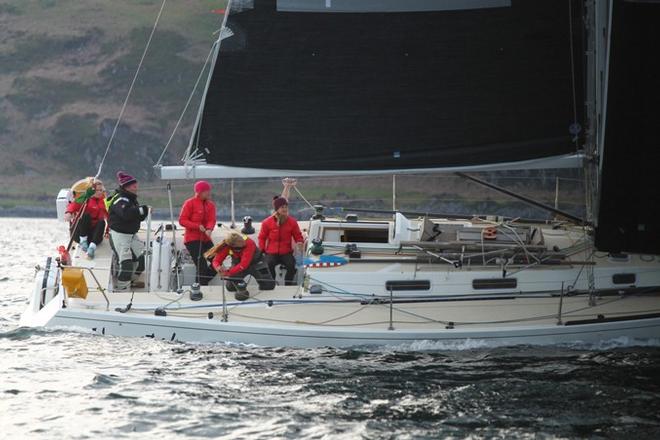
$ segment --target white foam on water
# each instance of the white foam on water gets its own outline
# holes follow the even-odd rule
[[[379,347],[368,347],[366,351],[375,352],[409,352],[460,351],[483,350],[505,347],[527,347],[531,346],[544,347],[551,346],[579,350],[605,351],[620,348],[645,347],[660,347],[660,339],[656,338],[647,339],[631,338],[622,336],[606,340],[595,342],[582,342],[578,341],[569,343],[557,344],[526,344],[514,345],[497,340],[473,339],[443,341],[423,340]]]
[[[563,344],[559,344],[559,346],[572,349],[587,350],[604,351],[619,348],[646,347],[660,347],[660,339],[656,338],[643,339],[622,336],[597,342],[578,342]]]
[[[56,331],[59,332],[70,332],[74,333],[93,334],[97,334],[91,328],[73,325],[57,325],[42,329],[46,332]]]
[[[430,351],[463,351],[501,347],[507,345],[495,340],[475,339],[465,339],[461,340],[436,341],[430,340],[421,340],[399,344],[380,347],[373,347],[372,351],[378,351],[382,350],[387,351],[419,352]]]

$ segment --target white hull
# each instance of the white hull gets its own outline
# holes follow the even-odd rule
[[[189,319],[164,319],[155,317],[133,318],[116,317],[75,312],[59,313],[48,326],[96,329],[95,333],[127,337],[148,337],[162,340],[207,343],[236,343],[262,346],[312,347],[393,346],[427,342],[438,342],[450,344],[472,341],[478,345],[482,341],[489,346],[540,345],[550,345],[574,343],[598,343],[623,337],[638,340],[654,339],[660,337],[660,318],[623,322],[586,325],[576,328],[547,325],[518,328],[502,328],[498,330],[444,331],[360,331],[352,330],[329,331],[325,329],[284,327],[280,326],[259,326],[237,323],[216,323],[202,324]]]
[[[503,326],[496,328],[411,330],[363,329],[350,328],[334,329],[312,326],[291,326],[234,322],[222,322],[216,319],[206,321],[175,317],[135,316],[112,312],[77,310],[69,308],[60,310],[45,326],[54,327],[85,328],[97,334],[130,337],[148,337],[162,340],[210,343],[226,342],[264,346],[321,347],[325,346],[340,347],[383,345],[393,346],[421,342],[461,343],[466,341],[481,342],[499,346],[527,344],[532,345],[547,345],[567,343],[596,343],[623,337],[634,339],[652,339],[660,337],[660,317],[654,318],[564,326],[553,324],[518,326]]]
[[[263,321],[289,316],[307,316],[315,320],[313,308],[319,309],[328,305],[287,305],[268,307],[262,304],[244,308],[238,318],[230,310],[228,323],[220,320],[221,310],[216,302],[211,305],[183,302],[180,308],[168,309],[168,316],[155,316],[152,312],[120,313],[113,308],[125,306],[129,296],[124,295],[107,310],[102,302],[85,306],[70,300],[67,308],[61,307],[64,296],[61,292],[39,311],[28,310],[23,315],[21,325],[85,329],[96,334],[109,336],[146,337],[169,341],[238,343],[266,346],[315,347],[331,346],[340,347],[381,345],[393,346],[429,342],[456,344],[470,341],[477,345],[500,346],[528,344],[533,345],[546,345],[570,343],[597,343],[624,337],[637,340],[660,339],[660,296],[629,297],[621,300],[601,299],[602,304],[583,311],[584,297],[565,299],[568,311],[562,315],[563,323],[559,326],[554,315],[530,324],[524,323],[522,314],[540,316],[556,314],[555,299],[543,301],[538,299],[483,301],[470,305],[449,301],[434,305],[423,305],[405,309],[439,316],[440,319],[452,316],[459,318],[470,316],[482,319],[486,316],[503,321],[509,319],[516,321],[511,323],[456,325],[449,329],[445,324],[406,320],[400,310],[394,313],[393,330],[388,329],[388,305],[375,305],[358,319],[339,320],[332,326],[303,323],[274,324]],[[199,307],[199,314],[215,313],[213,318],[176,316],[178,311],[190,306]],[[602,313],[606,315],[603,322],[579,323],[594,319]],[[375,319],[373,324],[362,326],[359,319]],[[332,316],[338,313],[331,308],[324,316]],[[655,313],[648,313],[650,307],[656,307]],[[357,307],[352,304],[335,307]],[[50,316],[47,322],[43,322],[43,316]],[[143,302],[142,307],[155,307]],[[447,311],[443,317],[441,310]]]
[[[269,346],[313,347],[326,346],[340,347],[381,345],[394,346],[421,343],[459,344],[469,341],[491,345],[594,343],[625,337],[632,339],[660,339],[660,277],[660,261],[655,257],[631,256],[624,261],[601,257],[591,265],[594,285],[600,295],[589,295],[584,261],[588,250],[579,250],[563,264],[528,268],[512,265],[506,270],[515,272],[516,286],[512,288],[476,289],[474,279],[502,280],[502,268],[497,265],[475,264],[459,267],[448,264],[427,264],[405,260],[408,256],[395,255],[404,261],[392,263],[377,258],[390,258],[399,244],[394,242],[381,245],[362,243],[363,258],[338,267],[307,269],[303,286],[279,287],[271,291],[259,291],[253,281],[249,284],[250,300],[238,304],[217,279],[203,290],[204,300],[192,303],[186,293],[180,295],[167,289],[172,280],[167,252],[154,246],[150,277],[152,288],[148,291],[107,293],[107,304],[103,291],[112,287],[109,271],[110,253],[107,245],[100,246],[95,260],[89,261],[74,252],[74,266],[85,268],[85,279],[91,291],[86,299],[68,298],[61,281],[60,270],[54,262],[47,271],[46,266],[36,274],[34,291],[21,320],[22,326],[65,327],[84,329],[102,335],[145,337],[171,341],[204,342],[223,342]],[[582,235],[568,230],[561,233],[549,229],[544,236],[548,246],[562,247],[564,242],[575,243]],[[390,292],[385,287],[389,280],[428,282],[428,289]],[[634,285],[613,283],[614,275],[634,273]],[[330,223],[326,232],[311,228],[309,233],[324,233],[325,241],[332,249],[331,235],[336,225]],[[322,284],[321,292],[310,291],[311,284]],[[133,308],[126,312],[118,312],[130,302]],[[166,316],[154,314],[157,308],[165,309]],[[395,225],[389,224],[387,236]]]

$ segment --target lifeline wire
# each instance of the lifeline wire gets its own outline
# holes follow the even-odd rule
[[[156,30],[167,0],[163,0],[159,11],[145,47],[128,91],[110,137],[104,154],[101,161],[97,172],[95,176],[95,179],[100,176],[105,160],[108,154],[119,125],[121,121],[138,76],[147,53]]]

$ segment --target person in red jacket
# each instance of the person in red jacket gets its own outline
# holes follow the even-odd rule
[[[105,233],[108,214],[105,204],[105,190],[102,181],[96,179],[93,183],[94,194],[87,200],[86,204],[73,201],[68,204],[65,215],[65,220],[71,223],[72,233],[74,237],[74,241],[78,242],[82,250],[87,253],[90,259],[94,257],[96,248],[103,240]],[[85,208],[78,221],[77,226],[75,226],[74,221],[78,212],[82,209],[83,204]]]
[[[214,203],[210,200],[211,196],[211,185],[205,181],[197,181],[194,186],[195,196],[190,198],[185,201],[180,212],[179,223],[185,228],[184,239],[184,243],[190,254],[196,267],[197,274],[196,281],[201,285],[207,285],[216,273],[213,269],[209,267],[204,255],[213,245],[211,234],[216,224],[216,208]]]
[[[272,277],[275,278],[275,266],[281,264],[286,268],[285,285],[292,285],[296,270],[296,264],[294,256],[292,243],[295,241],[301,249],[304,240],[297,221],[289,215],[288,206],[288,200],[284,197],[280,196],[273,199],[273,203],[274,213],[262,222],[258,238],[260,248],[265,254],[264,259],[269,268]]]
[[[246,235],[242,235],[232,230],[222,242],[211,249],[205,254],[205,258],[209,258],[213,257],[212,266],[226,281],[226,288],[230,291],[235,292],[235,298],[240,301],[248,300],[249,294],[245,289],[241,290],[237,289],[236,285],[239,281],[243,281],[246,276],[250,275],[257,281],[260,290],[271,290],[275,288],[275,283],[271,276],[267,266],[263,261],[262,255],[255,242]],[[223,263],[229,255],[232,260],[232,266],[228,269],[224,268]]]

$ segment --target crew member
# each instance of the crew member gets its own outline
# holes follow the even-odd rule
[[[238,290],[236,285],[239,281],[243,281],[246,276],[251,275],[257,281],[260,290],[272,290],[275,286],[275,282],[272,278],[267,266],[262,259],[262,255],[255,242],[246,235],[242,235],[235,231],[231,231],[223,241],[209,250],[205,255],[206,259],[213,257],[212,267],[226,280],[226,288],[230,291],[235,292],[235,298],[240,301],[248,300],[250,294],[245,290]],[[232,260],[230,269],[224,269],[223,262],[229,255]]]
[[[293,253],[293,248],[292,244],[294,240],[301,251],[304,239],[297,221],[289,215],[288,202],[285,197],[280,196],[273,199],[273,205],[274,213],[262,222],[258,238],[259,242],[259,247],[265,254],[264,259],[268,266],[272,277],[275,278],[275,266],[281,264],[286,268],[285,281],[286,285],[290,285],[294,284],[293,280],[296,273],[296,262]]]
[[[145,265],[144,256],[145,245],[136,235],[140,228],[140,224],[148,215],[149,207],[145,205],[140,205],[137,200],[138,186],[137,179],[120,170],[117,174],[118,187],[115,194],[109,201],[109,215],[110,243],[118,262],[117,280],[115,284],[115,290],[126,290],[130,287],[137,288],[144,288],[144,282],[137,281],[138,277],[144,270]]]
[[[211,185],[205,181],[197,181],[194,186],[195,195],[185,201],[180,212],[179,223],[185,228],[184,239],[184,243],[195,264],[197,273],[196,280],[201,285],[208,285],[209,281],[215,276],[216,272],[214,269],[210,268],[204,255],[213,245],[211,234],[216,224],[216,208],[214,203],[210,200],[211,196]]]
[[[64,218],[67,221],[71,223],[72,233],[74,241],[78,242],[82,250],[87,253],[88,258],[93,259],[96,248],[103,240],[106,229],[106,221],[108,218],[108,213],[104,202],[105,196],[105,189],[101,180],[95,179],[92,184],[94,192],[90,198],[85,202],[80,203],[74,200],[68,204]],[[84,210],[76,221],[76,216],[84,206]]]

